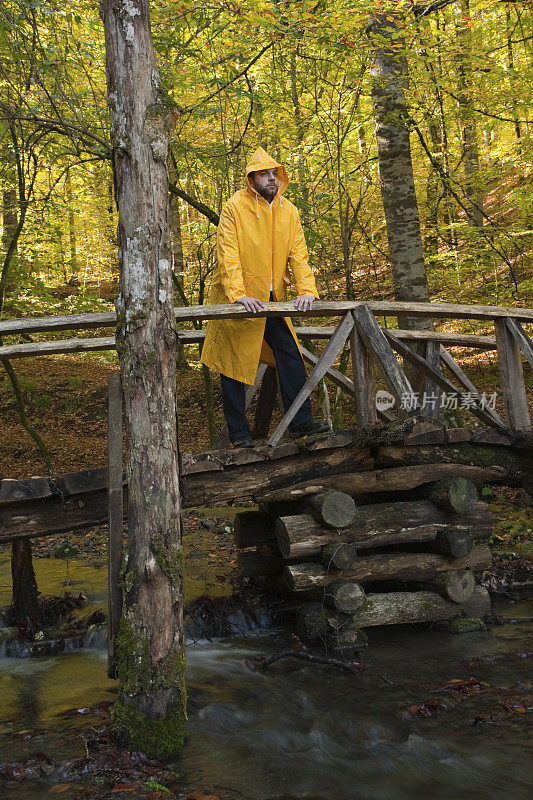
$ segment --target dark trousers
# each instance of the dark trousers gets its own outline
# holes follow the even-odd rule
[[[299,350],[287,326],[282,318],[268,317],[265,326],[264,339],[273,351],[276,363],[283,405],[286,412],[306,381],[305,367]],[[224,415],[228,428],[230,441],[235,442],[252,435],[245,413],[245,399],[247,384],[221,374],[221,383]],[[308,397],[291,422],[290,427],[301,425],[312,420],[311,404]]]

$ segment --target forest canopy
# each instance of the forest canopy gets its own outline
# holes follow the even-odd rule
[[[161,2],[151,3],[153,37],[167,101],[175,109],[169,173],[173,262],[178,303],[205,303],[213,266],[216,223],[222,203],[242,185],[246,159],[259,144],[288,167],[290,197],[299,209],[322,298],[382,299],[395,297],[381,190],[373,98],[372,62],[379,47],[389,48],[402,66],[401,85],[405,98],[402,123],[408,128],[429,293],[434,301],[530,305],[532,288],[531,97],[533,82],[533,38],[529,3],[486,0],[437,0],[431,3],[351,0]],[[0,309],[5,316],[76,312],[108,308],[118,290],[117,223],[111,166],[113,134],[108,125],[103,28],[97,3],[92,0],[14,0],[0,2],[0,125],[3,259],[0,283]]]

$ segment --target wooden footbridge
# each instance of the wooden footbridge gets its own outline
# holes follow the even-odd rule
[[[478,617],[491,606],[484,588],[476,587],[472,575],[490,565],[490,552],[484,543],[491,531],[490,513],[474,487],[491,483],[521,487],[533,493],[533,440],[524,371],[533,365],[533,347],[527,328],[533,325],[533,309],[390,302],[316,302],[308,317],[341,318],[335,327],[296,327],[304,358],[312,367],[306,385],[269,437],[268,431],[276,390],[275,374],[261,366],[247,397],[248,404],[260,389],[254,434],[262,440],[251,450],[227,450],[227,433],[222,430],[211,452],[182,455],[183,505],[220,505],[242,498],[254,498],[260,509],[237,518],[236,537],[243,575],[299,593],[301,633],[309,638],[323,637],[343,650],[360,644],[359,629],[370,625],[452,617],[461,612]],[[120,606],[117,587],[122,549],[123,514],[127,513],[127,486],[123,478],[120,385],[117,375],[110,379],[109,469],[94,469],[67,475],[0,482],[0,543],[76,529],[110,519],[110,626],[114,631]],[[41,339],[43,335],[72,330],[102,330],[115,324],[114,313],[0,321],[0,338],[14,337],[0,348],[0,360],[115,348],[115,337]],[[354,427],[298,442],[281,440],[301,404],[325,376],[354,400]],[[480,392],[451,353],[456,348],[495,351],[500,377],[499,392]],[[250,316],[243,308],[234,305],[176,308],[179,341],[184,345],[200,343],[204,332],[182,326],[207,320]],[[426,322],[463,319],[482,324],[484,333],[455,334],[441,330],[404,330],[388,327],[388,321],[413,316]],[[267,303],[260,316],[303,316],[289,303]],[[334,366],[344,347],[349,347],[352,365],[348,376]],[[442,410],[449,421],[458,407],[470,427],[451,427],[440,420]],[[315,356],[305,345],[307,340],[327,340],[321,356]],[[339,509],[352,508],[341,519]],[[326,604],[329,614],[316,613]]]

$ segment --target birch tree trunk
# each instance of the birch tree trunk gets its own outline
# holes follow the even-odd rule
[[[375,14],[371,22],[371,33],[376,42],[371,64],[372,84],[372,96],[375,120],[380,179],[396,300],[429,302],[429,296],[415,189],[410,145],[408,115],[404,92],[407,85],[407,64],[404,52],[405,47],[398,22],[387,13],[387,17]],[[428,320],[406,317],[398,317],[401,328],[428,328]]]
[[[124,397],[129,499],[127,562],[123,573],[124,608],[116,643],[119,696],[113,712],[113,733],[131,747],[158,758],[177,752],[184,740],[185,709],[181,526],[176,415],[175,357],[177,347],[173,316],[168,217],[168,180],[167,163],[173,107],[161,90],[151,36],[148,0],[102,0],[101,13],[105,30],[107,79],[114,175],[119,218],[120,292],[117,302],[117,340]]]

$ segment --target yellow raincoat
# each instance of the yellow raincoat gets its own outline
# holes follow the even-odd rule
[[[308,261],[308,253],[298,211],[292,203],[282,196],[289,182],[285,168],[270,157],[264,149],[258,148],[246,166],[247,188],[238,191],[223,205],[218,226],[216,251],[217,261],[209,300],[210,304],[231,304],[244,295],[254,297],[264,302],[269,300],[272,280],[274,298],[278,301],[284,300],[288,269],[293,274],[297,295],[308,294],[318,298],[314,277]],[[274,354],[263,339],[266,318],[235,320],[215,320],[208,323],[201,359],[207,366],[227,376],[248,384],[254,384],[259,360],[275,366]],[[271,206],[254,188],[249,177],[250,172],[278,168],[279,188]],[[296,342],[296,336],[289,318],[286,322]]]

